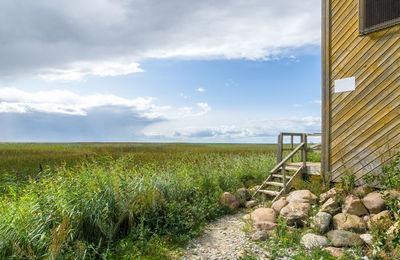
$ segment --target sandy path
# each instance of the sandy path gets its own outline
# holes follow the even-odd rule
[[[249,238],[243,230],[245,223],[241,220],[244,214],[245,213],[238,213],[238,214],[226,216],[208,225],[201,236],[192,240],[188,245],[186,249],[178,259],[238,259],[243,255],[245,250],[255,252],[258,256],[263,255],[263,250],[255,244],[251,242]],[[259,258],[263,260],[263,257]]]

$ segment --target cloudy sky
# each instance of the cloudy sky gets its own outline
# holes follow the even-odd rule
[[[33,1],[5,0],[0,2],[0,116],[1,128],[0,142],[147,141],[156,142],[275,142],[277,134],[282,131],[320,132],[321,113],[320,70],[320,0],[297,1],[253,0],[198,1],[176,0],[39,0]]]

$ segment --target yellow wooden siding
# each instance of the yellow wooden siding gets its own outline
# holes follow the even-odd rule
[[[359,0],[332,0],[330,7],[330,34],[329,47],[330,93],[330,109],[329,114],[330,130],[329,134],[330,146],[330,155],[329,162],[332,180],[337,181],[346,171],[355,173],[358,179],[362,178],[365,174],[378,172],[384,162],[394,157],[394,150],[400,147],[400,25],[392,27],[362,36],[359,35],[358,20]],[[356,77],[356,91],[341,93],[334,93],[334,81],[339,78]]]

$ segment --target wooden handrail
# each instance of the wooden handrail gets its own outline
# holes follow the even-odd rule
[[[278,163],[276,167],[271,170],[270,173],[273,174],[279,170],[282,166],[283,165],[295,154],[300,150],[302,149],[305,144],[306,143],[302,142],[288,155],[280,162]]]
[[[321,146],[321,143],[317,143],[317,144],[312,145],[307,149],[311,149],[311,150],[319,146]]]

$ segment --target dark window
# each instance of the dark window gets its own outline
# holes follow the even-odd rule
[[[360,33],[364,34],[391,26],[400,22],[400,0],[360,0]]]

